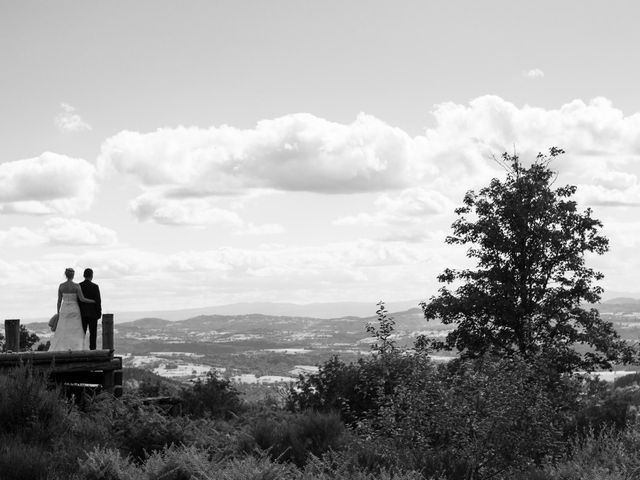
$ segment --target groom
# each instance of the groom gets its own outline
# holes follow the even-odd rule
[[[92,283],[93,277],[93,270],[87,267],[84,271],[84,281],[79,284],[83,294],[86,298],[95,300],[95,303],[91,303],[79,302],[83,329],[86,335],[87,327],[89,328],[89,344],[90,350],[96,350],[97,324],[97,320],[102,316],[100,291],[97,284]]]

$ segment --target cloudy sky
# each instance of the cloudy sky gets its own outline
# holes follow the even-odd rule
[[[635,57],[640,40],[638,2],[567,0],[562,2],[322,0],[226,1],[16,1],[0,1],[0,318],[26,318],[51,315],[65,267],[94,267],[107,311],[186,308],[249,301],[297,302],[358,301],[374,302],[428,298],[437,288],[435,277],[444,267],[464,264],[464,252],[443,244],[465,190],[482,186],[503,173],[490,157],[515,148],[525,160],[555,144],[568,152],[554,164],[560,183],[578,184],[580,205],[593,207],[611,241],[611,252],[591,263],[606,273],[603,285],[609,293],[640,293],[640,183],[640,68]]]

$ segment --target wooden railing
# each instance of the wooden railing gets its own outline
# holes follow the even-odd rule
[[[119,397],[122,393],[122,358],[114,355],[114,314],[104,314],[102,318],[102,350],[60,351],[32,351],[20,352],[19,344],[20,334],[20,319],[5,319],[5,352],[0,354],[0,374],[4,371],[22,365],[27,365],[34,369],[45,370],[53,381],[62,385],[91,386]]]

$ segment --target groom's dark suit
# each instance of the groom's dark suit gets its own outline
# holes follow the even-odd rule
[[[85,279],[80,285],[84,297],[95,300],[95,303],[79,302],[83,328],[86,335],[87,327],[89,328],[89,344],[90,350],[96,350],[97,324],[97,320],[102,316],[100,291],[98,285],[93,283],[89,280]]]

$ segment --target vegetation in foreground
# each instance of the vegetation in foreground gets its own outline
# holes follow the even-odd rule
[[[564,480],[637,478],[640,467],[640,424],[636,418],[640,403],[640,388],[634,375],[610,384],[578,376],[559,375],[545,365],[489,356],[443,364],[432,363],[426,355],[393,349],[349,365],[334,357],[321,366],[319,373],[303,379],[287,393],[285,406],[268,400],[247,404],[228,382],[212,376],[195,388],[186,387],[177,394],[183,401],[183,412],[173,415],[131,391],[120,400],[105,394],[75,402],[24,366],[0,378],[0,478],[61,480],[214,479],[478,479]]]
[[[139,376],[140,388],[119,400],[107,395],[71,400],[25,366],[0,378],[0,474],[2,479],[93,480],[279,479],[584,480],[616,480],[640,478],[640,388],[635,374],[609,385],[575,371],[636,360],[635,346],[624,343],[595,310],[582,309],[581,301],[597,301],[601,290],[592,284],[602,276],[584,265],[585,253],[605,253],[607,244],[589,210],[580,214],[571,198],[576,187],[553,189],[549,161],[563,152],[552,148],[548,158],[541,154],[530,168],[523,167],[516,156],[503,156],[507,181],[494,181],[477,195],[468,192],[448,243],[472,244],[468,255],[478,261],[477,270],[446,270],[440,278],[444,284],[462,283],[453,293],[445,287],[423,307],[426,319],[437,317],[457,327],[444,341],[421,338],[412,349],[399,348],[393,340],[394,323],[381,303],[377,323],[366,328],[374,338],[373,355],[348,364],[336,356],[320,366],[318,373],[300,379],[286,394],[283,401],[246,402],[229,382],[213,375],[189,388]],[[149,402],[148,396],[171,395],[179,398],[182,410],[178,415]],[[428,355],[432,347],[459,350],[459,358],[447,364],[433,364]]]

